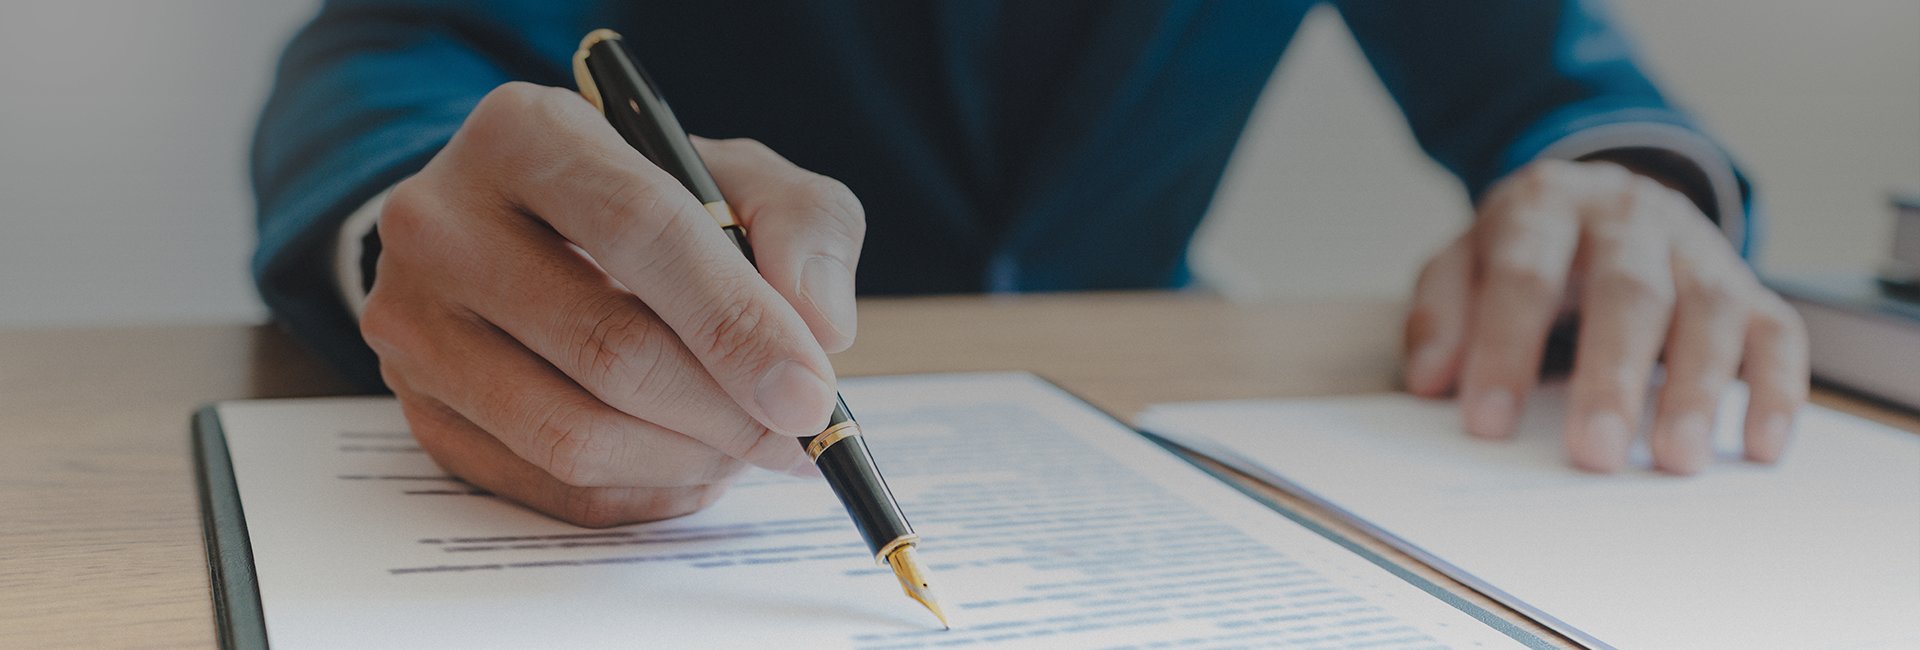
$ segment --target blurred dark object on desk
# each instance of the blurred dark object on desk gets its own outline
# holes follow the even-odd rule
[[[1920,412],[1920,195],[1893,196],[1896,223],[1891,256],[1878,276],[1840,273],[1770,276],[1766,282],[1799,312],[1807,325],[1813,376],[1818,380]]]
[[[1883,288],[1902,299],[1920,303],[1920,194],[1895,195],[1892,200],[1896,212],[1892,254],[1891,258],[1882,271],[1880,279]]]

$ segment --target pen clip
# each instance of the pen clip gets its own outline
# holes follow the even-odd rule
[[[586,63],[592,46],[607,40],[620,40],[622,36],[610,29],[601,28],[591,32],[583,38],[573,58],[573,69],[576,83],[582,96],[604,114],[605,107],[597,85]]]

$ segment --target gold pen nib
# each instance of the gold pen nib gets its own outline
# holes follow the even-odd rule
[[[925,577],[924,569],[917,562],[914,557],[912,544],[902,544],[887,555],[886,559],[908,596],[925,607],[939,619],[945,629],[951,630],[951,625],[932,593]]]

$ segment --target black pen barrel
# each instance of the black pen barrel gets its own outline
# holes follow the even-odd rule
[[[807,448],[835,494],[851,517],[870,550],[879,558],[903,544],[917,540],[913,530],[874,463],[870,451],[843,400],[838,400],[827,428],[822,434],[801,438],[800,443]]]
[[[601,101],[601,110],[622,137],[651,161],[678,180],[704,204],[722,200],[721,193],[687,135],[649,75],[630,58],[617,39],[602,39],[586,48],[589,55],[583,62],[597,85],[595,92],[604,97],[627,98],[627,102]]]

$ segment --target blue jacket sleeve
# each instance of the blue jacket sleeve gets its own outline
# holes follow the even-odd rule
[[[565,61],[587,20],[532,2],[331,1],[292,39],[279,64],[275,83],[257,127],[250,161],[257,204],[258,246],[251,266],[260,292],[276,320],[335,365],[355,385],[371,391],[381,387],[377,361],[339,297],[329,256],[342,219],[374,195],[419,169],[448,140],[482,95],[511,78],[565,84],[565,71],[550,62]]]
[[[1643,134],[1668,134],[1664,142],[1613,138],[1624,149],[1664,148],[1685,149],[1682,140],[1703,143],[1706,155],[1688,157],[1697,165],[1703,156],[1727,161],[1725,152],[1705,138],[1689,116],[1668,103],[1636,63],[1626,36],[1610,22],[1598,0],[1480,0],[1473,2],[1413,0],[1336,0],[1335,4],[1376,71],[1397,102],[1425,152],[1463,181],[1475,201],[1500,177],[1572,140],[1605,141],[1576,135],[1631,131],[1614,127],[1636,125]],[[1724,192],[1691,192],[1707,214],[1715,216],[1743,254],[1749,251],[1753,239],[1751,190],[1727,162]]]

